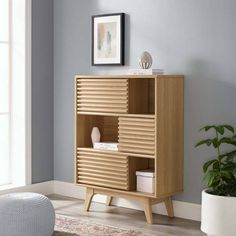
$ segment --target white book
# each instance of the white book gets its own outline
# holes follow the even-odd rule
[[[162,69],[129,69],[128,72],[129,75],[160,75],[164,74],[164,70]]]
[[[94,145],[94,149],[109,150],[118,151],[118,143],[102,142],[95,142]]]

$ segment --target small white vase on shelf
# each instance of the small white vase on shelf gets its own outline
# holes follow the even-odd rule
[[[93,127],[91,134],[91,139],[94,147],[94,143],[96,142],[100,142],[101,135],[99,130],[98,127]]]

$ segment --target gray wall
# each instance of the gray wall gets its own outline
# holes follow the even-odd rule
[[[41,182],[53,179],[53,0],[33,0],[32,3],[32,182],[34,183]]]
[[[180,73],[186,75],[185,90],[185,187],[184,193],[178,194],[175,198],[179,200],[199,203],[201,190],[203,186],[201,164],[215,153],[207,149],[193,149],[194,144],[201,136],[197,130],[202,126],[209,123],[228,123],[236,125],[236,110],[234,104],[236,100],[236,68],[235,64],[236,52],[236,1],[230,0],[177,0],[128,0],[92,0],[88,1],[80,0],[54,0],[54,6],[54,179],[62,181],[73,182],[73,78],[75,74],[80,73],[84,74],[91,73],[114,73],[120,70],[137,67],[137,59],[143,50],[147,50],[153,55],[154,63],[153,68],[164,68],[167,73]],[[91,67],[91,14],[122,12],[127,13],[126,24],[126,67]]]

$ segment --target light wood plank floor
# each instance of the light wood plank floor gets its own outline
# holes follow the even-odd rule
[[[195,221],[186,220],[178,218],[171,219],[165,216],[159,215],[154,214],[154,225],[149,225],[146,223],[144,213],[140,211],[124,208],[112,206],[108,207],[106,205],[98,203],[92,203],[90,212],[85,212],[83,204],[85,201],[76,199],[64,197],[56,195],[49,196],[53,204],[57,214],[74,217],[81,219],[103,224],[122,228],[127,229],[135,229],[148,234],[159,236],[201,236],[206,235],[200,232],[200,223]]]

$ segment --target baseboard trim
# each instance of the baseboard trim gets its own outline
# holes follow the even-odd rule
[[[56,194],[69,197],[81,199],[85,199],[85,188],[77,186],[71,183],[58,181],[46,181],[48,182],[39,183],[20,187],[7,189],[4,190],[0,190],[0,195],[15,192],[33,192],[40,193],[45,195]],[[201,211],[201,207],[199,204],[195,204],[186,202],[177,201],[173,201],[175,216],[178,217],[191,220],[200,221]],[[137,202],[121,198],[114,198],[111,205],[139,210],[143,210],[139,203]],[[165,208],[163,203],[155,205],[152,209],[153,213],[164,215],[168,215]],[[93,201],[100,203],[106,203],[106,196],[98,194],[94,196]]]
[[[5,189],[1,189],[0,191],[0,195],[7,194],[15,192],[33,192],[42,194],[47,195],[53,194],[54,193],[53,190],[54,181],[48,181],[46,182],[45,182],[34,184],[18,187],[9,186],[9,188]]]
[[[176,201],[174,199],[173,203],[175,215],[177,217],[198,221],[200,221],[201,213],[201,205],[186,202]],[[53,192],[56,194],[80,199],[85,199],[85,188],[83,187],[77,186],[71,183],[64,182],[58,181],[54,181],[54,185],[53,183],[54,188]],[[139,210],[143,210],[141,205],[140,207],[139,202],[131,201],[126,199],[120,198],[114,198],[113,202],[112,200],[112,205]],[[159,204],[155,205],[152,207],[153,213],[164,215],[168,215],[167,214],[164,204]],[[105,203],[106,201],[106,196],[97,194],[99,195],[94,196],[93,200],[94,202]]]

